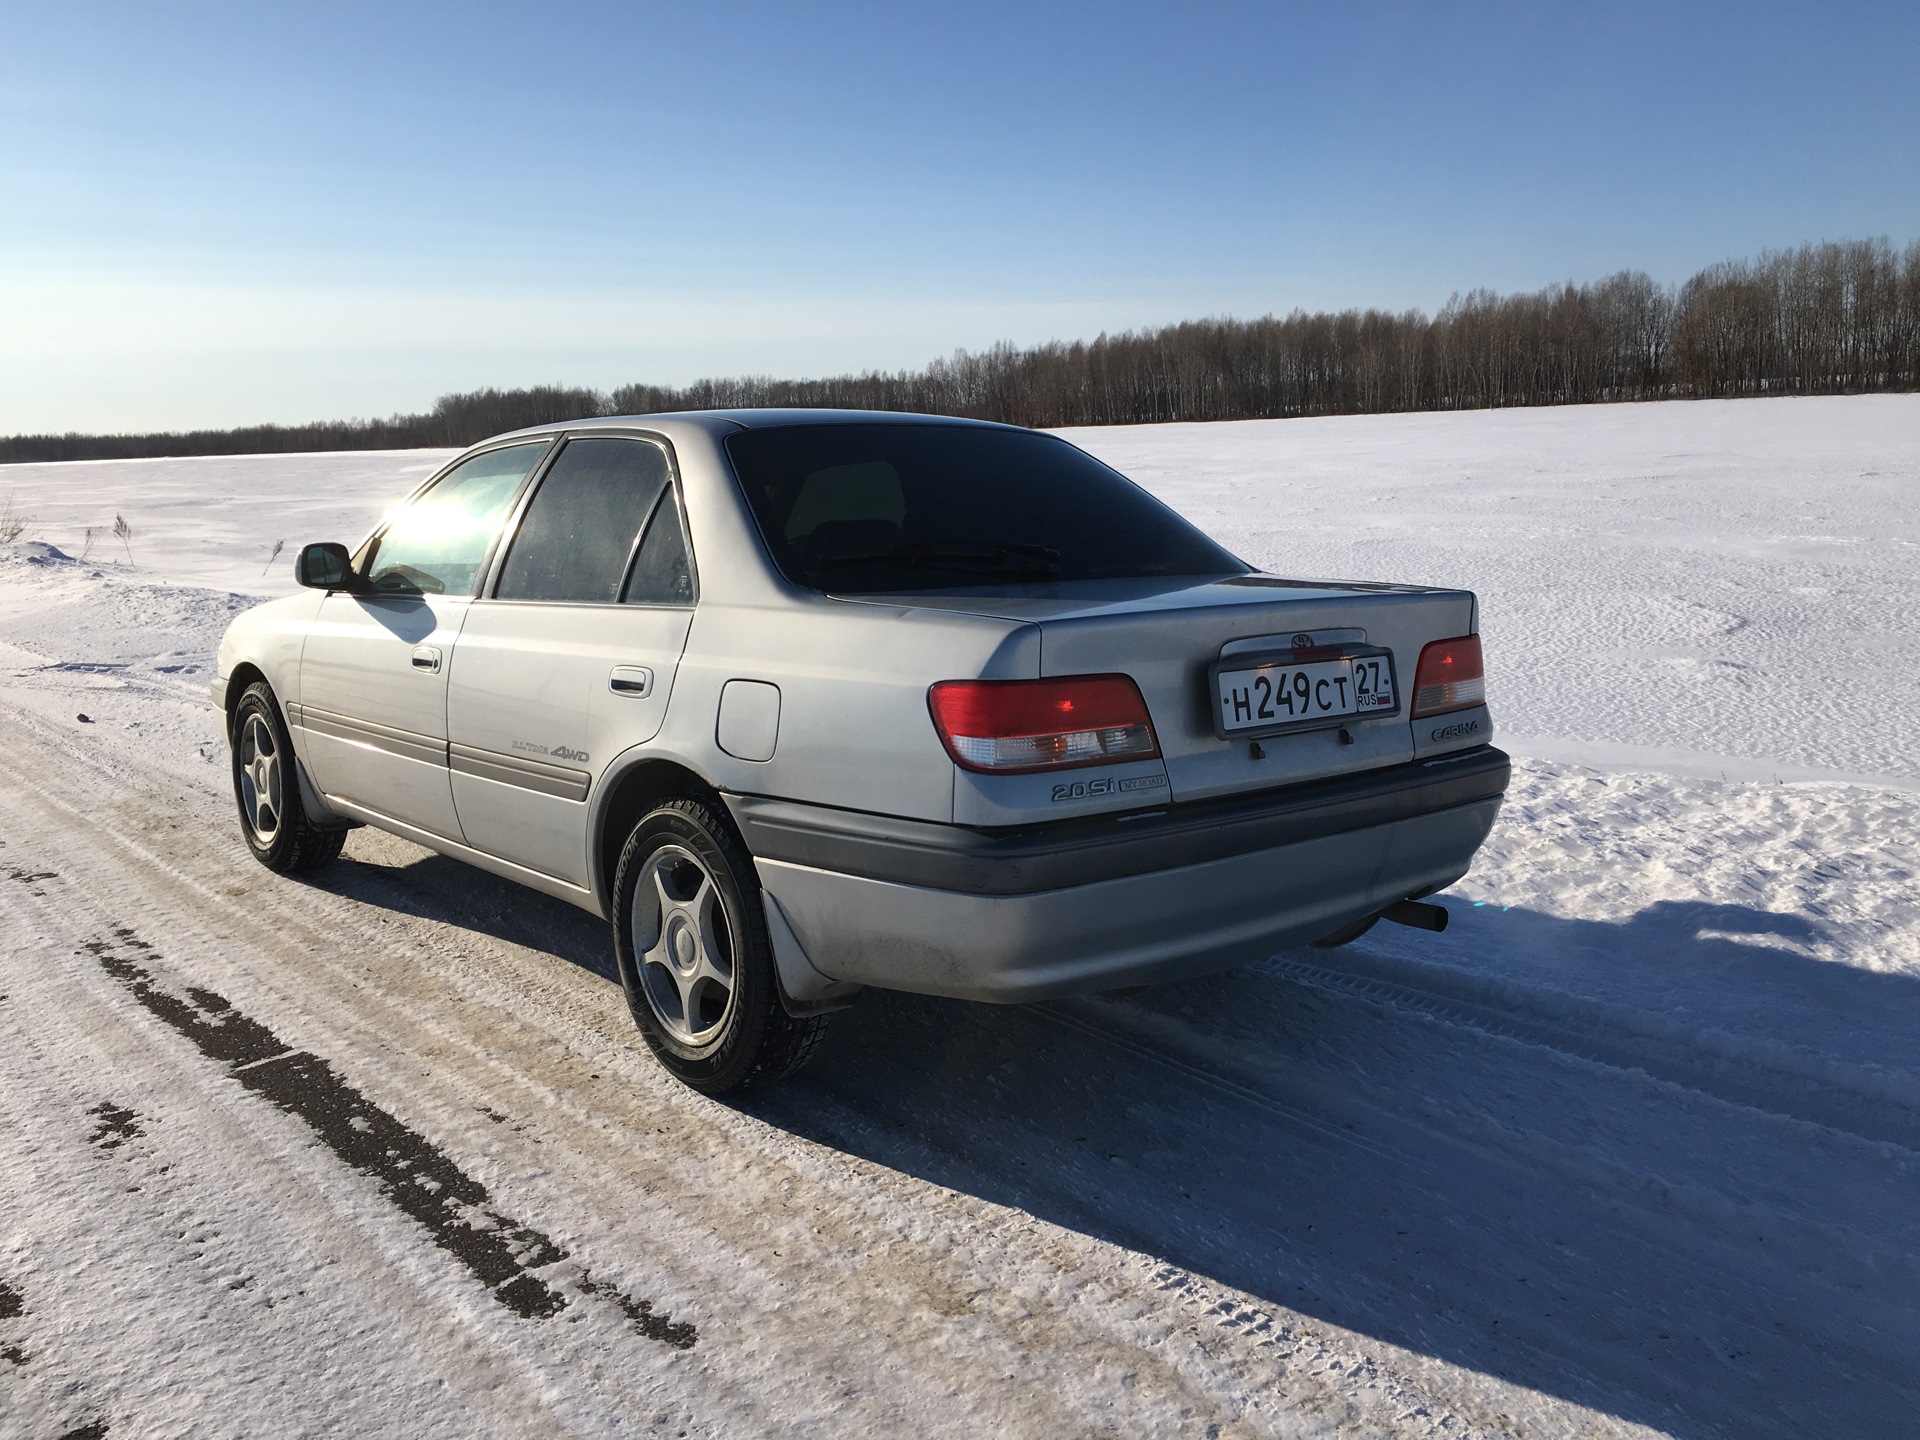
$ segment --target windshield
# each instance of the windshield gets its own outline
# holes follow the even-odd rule
[[[905,423],[828,423],[751,430],[728,437],[725,445],[777,565],[796,584],[836,593],[870,593],[1090,579],[1246,574],[1249,568],[1127,479],[1063,440],[1027,430]]]

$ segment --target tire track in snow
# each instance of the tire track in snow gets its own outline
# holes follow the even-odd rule
[[[1795,1070],[1779,1070],[1754,1057],[1719,1055],[1705,1061],[1651,1036],[1639,1035],[1619,1018],[1564,994],[1551,997],[1563,1014],[1553,1019],[1526,1013],[1519,1004],[1494,1005],[1484,998],[1443,988],[1446,976],[1429,970],[1434,986],[1418,985],[1355,969],[1338,968],[1289,956],[1266,961],[1266,971],[1307,989],[1390,1006],[1507,1039],[1540,1046],[1614,1069],[1635,1071],[1731,1105],[1920,1154],[1920,1112],[1866,1086],[1849,1086]],[[1739,1083],[1729,1083],[1728,1070],[1738,1070]]]
[[[565,1169],[547,1185],[556,1197],[599,1197],[636,1182],[667,1208],[702,1207],[737,1235],[766,1224],[768,1161],[789,1204],[821,1207],[813,1223],[827,1228],[831,1247],[870,1246],[859,1287],[841,1298],[810,1294],[806,1309],[815,1328],[860,1316],[855,1332],[819,1349],[822,1356],[845,1354],[862,1327],[889,1334],[889,1348],[917,1358],[894,1382],[940,1382],[941,1369],[924,1347],[951,1344],[950,1333],[915,1311],[922,1291],[940,1315],[960,1316],[976,1360],[995,1352],[976,1331],[974,1295],[984,1293],[1004,1336],[1036,1359],[1067,1345],[1129,1368],[1174,1357],[1124,1349],[1098,1312],[1056,1322],[1014,1268],[1032,1251],[1016,1235],[1006,1257],[992,1257],[1013,1307],[973,1269],[915,1243],[897,1255],[887,1253],[892,1221],[870,1207],[874,1173],[847,1175],[842,1157],[794,1153],[784,1137],[655,1085],[647,1066],[626,1064],[625,1030],[606,1028],[619,1007],[594,1004],[577,973],[541,954],[516,954],[467,935],[443,868],[385,872],[380,865],[410,866],[412,849],[373,838],[373,863],[341,893],[267,880],[204,842],[208,820],[227,821],[223,806],[194,805],[184,827],[163,821],[166,802],[148,777],[128,772],[119,787],[95,772],[16,772],[15,782],[49,808],[28,834],[40,843],[58,842],[47,858],[95,892],[90,925],[107,927],[132,897],[165,915],[171,937],[190,936],[197,967],[211,963],[236,976],[256,1013],[299,1015],[312,1035],[349,1035],[374,1084],[384,1084],[426,1130],[456,1118],[421,1102],[423,1082],[467,1103],[483,1096],[516,1115],[536,1096],[544,1106],[534,1134],[541,1165]],[[1226,1387],[1210,1340],[1204,1366],[1152,1377],[1150,1401],[1207,1388],[1221,1400],[1267,1393],[1252,1376],[1285,1377],[1295,1404],[1321,1390],[1342,1401],[1382,1393],[1381,1372],[1362,1362],[1376,1352],[1419,1394],[1453,1390],[1445,1369],[1352,1334],[1328,1335],[1329,1349],[1267,1346],[1257,1318],[1241,1326],[1187,1290],[1155,1283],[1129,1262],[1122,1272],[1134,1279],[1114,1299],[1132,1308],[1154,1291],[1213,1331],[1273,1357],[1248,1369],[1247,1383]],[[1365,1151],[1371,1172],[1382,1173],[1409,1138],[1405,1125],[1442,1134],[1402,1110],[1402,1096],[1383,1108],[1317,1082],[1296,1093],[1247,1075],[1244,1066],[1196,1051],[1190,1026],[1171,1048],[1193,1060],[1170,1068],[1152,1049],[1166,1037],[1121,1024],[1146,1050],[1120,1047],[1126,1061],[1160,1059],[1154,1068],[1231,1098],[1230,1108],[1276,1116],[1348,1152]],[[586,1069],[613,1069],[669,1127],[670,1139],[630,1150],[631,1137],[651,1131],[604,1091],[584,1084]],[[985,1238],[974,1210],[962,1197],[928,1196],[909,1178],[897,1198],[923,1220]],[[698,1173],[716,1146],[752,1154],[761,1198],[727,1196]],[[1382,1428],[1447,1434],[1447,1408],[1428,1403]],[[1302,1334],[1299,1315],[1222,1286],[1218,1305],[1287,1316],[1282,1323]],[[775,1314],[755,1316],[759,1343],[769,1341],[768,1321],[781,1330],[787,1373],[795,1373],[792,1324]],[[874,1285],[893,1287],[909,1269],[924,1277],[904,1305]],[[365,928],[355,945],[341,945],[342,925],[357,926],[376,913],[397,923]],[[390,1085],[411,1062],[435,1067],[434,1079]],[[896,1410],[886,1424],[867,1419],[849,1426],[884,1432],[906,1422]],[[1104,1277],[1077,1257],[1063,1263],[1075,1279]],[[855,1102],[856,1125],[877,1119],[870,1097]],[[1047,1428],[1031,1408],[1015,1428],[1043,1433]],[[1115,1049],[1107,1025],[1087,1037],[1104,1050]],[[499,1024],[504,1018],[524,1037],[504,1044]],[[1090,1014],[1103,1023],[1113,1008],[1091,1001]],[[1006,1173],[1007,1157],[1001,1146],[987,1160]],[[1581,1430],[1606,1429],[1603,1417],[1588,1415]],[[1380,1150],[1376,1114],[1386,1125],[1387,1148]],[[1408,1037],[1432,1027],[1397,1022]],[[1147,1232],[1140,1241],[1153,1254],[1157,1237]],[[1391,1010],[1366,1006],[1392,1026]],[[1057,1256],[1042,1251],[1042,1269],[1051,1269]],[[1519,1157],[1535,1169],[1542,1154]],[[1105,1279],[1120,1279],[1108,1260]]]
[[[1907,1236],[1878,1229],[1871,1211],[1843,1214],[1744,1186],[1740,1199],[1704,1179],[1688,1157],[1639,1154],[1630,1165],[1541,1123],[1542,1113],[1498,1114],[1480,1102],[1461,1109],[1428,1105],[1419,1090],[1355,1086],[1320,1064],[1292,1072],[1283,1083],[1257,1073],[1248,1057],[1222,1060],[1185,1021],[1097,996],[1032,1007],[1034,1017],[1136,1057],[1140,1063],[1204,1082],[1222,1094],[1302,1126],[1338,1147],[1397,1164],[1425,1141],[1474,1152],[1514,1169],[1514,1182],[1537,1186],[1550,1175],[1572,1193],[1609,1193],[1639,1216],[1645,1245],[1666,1251],[1675,1266],[1715,1248],[1719,1234],[1737,1233],[1764,1208],[1775,1231],[1799,1236],[1806,1252],[1848,1256],[1879,1273],[1916,1271]],[[1521,1052],[1540,1053],[1641,1096],[1666,1091],[1683,1107],[1735,1113],[1763,1128],[1798,1131],[1797,1149],[1811,1137],[1825,1140],[1830,1159],[1854,1165],[1910,1164],[1910,1152],[1846,1128],[1813,1122],[1700,1087],[1527,1037],[1328,987],[1324,995],[1374,1012],[1390,1034],[1416,1015],[1467,1037],[1489,1036]],[[1294,961],[1278,955],[1248,972],[1314,988],[1277,971]],[[1692,1240],[1666,1229],[1675,1213],[1687,1213],[1696,1229]],[[1529,1071],[1533,1084],[1545,1081],[1545,1071]],[[1324,968],[1302,960],[1307,971]]]
[[[610,1213],[643,1192],[650,1217],[687,1209],[725,1236],[784,1230],[804,1215],[827,1245],[825,1282],[801,1253],[783,1264],[772,1251],[773,1289],[752,1316],[754,1352],[788,1353],[785,1374],[762,1375],[761,1397],[729,1387],[751,1416],[730,1433],[773,1431],[794,1423],[794,1375],[836,1374],[868,1344],[879,1346],[886,1386],[831,1387],[837,1429],[861,1433],[1078,1433],[1103,1426],[1108,1403],[1090,1409],[1034,1370],[1070,1346],[1078,1364],[1097,1354],[1102,1371],[1131,1374],[1123,1415],[1211,1417],[1230,1431],[1238,1397],[1266,1390],[1260,1378],[1227,1385],[1237,1361],[1205,1350],[1199,1367],[1133,1335],[1134,1307],[1122,1296],[1110,1315],[1097,1303],[1054,1318],[1041,1301],[1057,1285],[1113,1273],[1075,1268],[1104,1260],[1050,1246],[1037,1273],[1007,1257],[1004,1296],[977,1310],[963,1295],[998,1293],[915,1241],[896,1254],[899,1205],[928,1203],[910,1179],[904,1195],[877,1202],[873,1174],[664,1082],[621,1032],[613,1046],[575,1002],[578,976],[545,955],[522,957],[464,943],[458,925],[406,919],[342,946],[343,912],[393,903],[376,862],[372,896],[345,896],[273,880],[203,844],[204,825],[162,823],[152,777],[130,770],[117,777],[72,751],[56,729],[45,738],[66,765],[19,767],[0,754],[0,772],[46,811],[23,839],[57,841],[97,926],[134,898],[195,937],[196,961],[217,959],[329,1034],[346,1026],[387,1065],[432,1064],[406,1091],[446,1084],[471,1112],[476,1094],[517,1112],[533,1101],[541,1114],[522,1142],[539,1145],[534,1165],[565,1171],[568,1199],[598,1200]],[[955,1318],[975,1347],[967,1366],[1022,1376],[1018,1388],[969,1415],[918,1409],[962,1382],[938,1353]],[[581,1092],[588,1068],[628,1072],[632,1098]],[[706,1173],[718,1149],[730,1167],[746,1157],[762,1195]],[[953,1232],[981,1230],[964,1196],[933,1197]],[[1369,1397],[1313,1384],[1335,1411]],[[591,1203],[574,1224],[599,1230]],[[701,1246],[681,1259],[715,1268]],[[900,1390],[929,1392],[902,1411]],[[224,802],[201,821],[229,822]],[[502,1019],[524,1038],[503,1045]],[[805,1293],[807,1306],[789,1315],[787,1301]],[[747,1255],[753,1269],[768,1265],[765,1251]],[[62,895],[49,920],[75,908]],[[665,1133],[666,1145],[632,1142]]]
[[[35,905],[0,908],[0,932],[26,940],[0,961],[22,963],[0,1017],[0,1197],[1,1268],[27,1283],[32,1325],[21,1338],[34,1363],[19,1378],[24,1433],[51,1437],[98,1414],[145,1434],[357,1434],[470,1440],[555,1433],[552,1387],[522,1372],[513,1336],[555,1329],[525,1326],[469,1282],[464,1269],[415,1239],[415,1227],[282,1111],[223,1093],[230,1082],[126,996],[85,951],[71,950],[76,894],[64,883]],[[576,1305],[565,1318],[589,1321],[569,1334],[601,1346],[626,1330],[610,1307]],[[141,1135],[116,1143],[111,1124],[137,1104]],[[69,858],[63,868],[103,879],[99,867]],[[675,1357],[677,1353],[635,1338],[633,1347]]]
[[[1705,1273],[1725,1276],[1724,1293],[1755,1296],[1754,1314],[1725,1311],[1707,1319],[1718,1349],[1701,1360],[1738,1362],[1746,1385],[1758,1381],[1748,1357],[1768,1355],[1770,1364],[1804,1362],[1778,1340],[1798,1329],[1797,1309],[1854,1330],[1854,1349],[1825,1359],[1820,1380],[1793,1398],[1819,1394],[1826,1405],[1858,1404],[1862,1413],[1888,1414],[1886,1395],[1913,1390],[1905,1359],[1883,1333],[1898,1323],[1875,1293],[1899,1294],[1913,1269],[1909,1239],[1867,1190],[1853,1193],[1841,1214],[1809,1201],[1835,1199],[1853,1178],[1884,1179],[1889,1160],[1905,1171],[1909,1156],[1844,1132],[1827,1131],[1836,1190],[1790,1181],[1778,1192],[1753,1182],[1769,1169],[1763,1145],[1732,1175],[1715,1163],[1711,1146],[1692,1159],[1646,1147],[1652,1133],[1627,1121],[1624,1142],[1591,1144],[1582,1123],[1557,1129],[1552,1098],[1516,1115],[1484,1104],[1519,1085],[1555,1096],[1562,1081],[1601,1112],[1693,1118],[1704,1133],[1729,1120],[1756,1137],[1768,1132],[1810,1172],[1824,1162],[1805,1153],[1810,1133],[1801,1121],[1743,1105],[1744,1120],[1719,1097],[1531,1043],[1508,1040],[1489,1048],[1472,1027],[1425,1023],[1408,1012],[1335,994],[1332,999],[1372,1018],[1335,1049],[1258,1074],[1261,1057],[1177,1018],[1124,1002],[1090,999],[1032,1007],[1033,1018],[1134,1057],[1167,1075],[1197,1076],[1223,1066],[1260,1109],[1282,1114],[1306,1108],[1325,1121],[1313,1127],[1340,1144],[1327,1154],[1338,1165],[1373,1143],[1393,1164],[1362,1167],[1371,1183],[1427,1195],[1418,1208],[1430,1217],[1458,1211],[1473,1192],[1524,1195],[1541,1210],[1543,1234],[1570,1215],[1591,1214],[1593,1228],[1569,1236],[1572,1251],[1603,1235],[1607,1256],[1590,1255],[1590,1280],[1617,1268],[1638,1320],[1663,1341],[1701,1323],[1684,1300],[1670,1305],[1656,1276],[1674,1276],[1676,1300]],[[1373,1056],[1409,1048],[1419,1057],[1395,1068],[1407,1077],[1449,1069],[1452,1056],[1481,1077],[1467,1105],[1425,1103],[1420,1086],[1374,1084]],[[1422,1267],[1443,1287],[1474,1296],[1471,1275],[1446,1276],[1468,1253],[1431,1255]],[[1776,1418],[1737,1433],[1811,1433]],[[1105,1070],[1096,1061],[1061,1057],[1070,1068]],[[1463,1195],[1449,1178],[1456,1173],[1477,1177]],[[1252,990],[1267,969],[1250,970],[1241,984]],[[1138,1088],[1147,1105],[1156,1087],[1148,1081]],[[1764,1230],[1764,1252],[1745,1242]],[[1349,1280],[1370,1267],[1356,1256]],[[1210,1264],[1200,1250],[1182,1264]]]
[[[1242,1081],[1220,1069],[1177,1055],[1163,1044],[1155,1044],[1099,1017],[1076,1012],[1102,1004],[1099,997],[1089,1000],[1043,1002],[1027,1007],[1026,1013],[1034,1020],[1077,1034],[1098,1047],[1120,1051],[1140,1064],[1172,1072],[1212,1091],[1234,1105],[1263,1112],[1282,1121],[1306,1139],[1383,1159],[1392,1158],[1392,1148],[1359,1133],[1330,1108],[1315,1109],[1283,1098],[1272,1091]]]
[[[448,1008],[445,999],[478,999],[472,992],[440,996],[438,985],[430,992],[413,987],[386,995],[361,991],[368,975],[386,973],[382,965],[370,972],[354,962],[353,952],[335,952],[339,919],[324,913],[338,903],[325,893],[270,884],[272,903],[263,909],[258,897],[222,884],[214,870],[186,858],[204,856],[189,830],[178,836],[148,832],[139,815],[106,816],[97,807],[90,812],[72,811],[69,823],[90,833],[100,857],[114,875],[143,874],[142,894],[162,904],[171,917],[176,906],[183,907],[180,918],[192,921],[197,913],[208,939],[216,935],[268,948],[262,955],[286,957],[301,953],[308,963],[298,973],[304,983],[287,994],[322,1000],[343,982],[353,986],[352,1011],[363,1019],[370,1017],[369,1001],[385,1005],[403,998],[411,1002],[393,1016],[394,1023],[417,1035],[424,1026],[452,1037],[473,1027],[474,1018],[465,1007]],[[1362,1401],[1364,1414],[1389,1394],[1409,1397],[1390,1429],[1439,1434],[1461,1434],[1460,1410],[1420,1398],[1429,1368],[1420,1358],[1350,1333],[1338,1334],[1338,1327],[1291,1314],[1284,1322],[1294,1333],[1326,1336],[1307,1345],[1271,1344],[1257,1322],[1236,1325],[1229,1314],[1289,1313],[1266,1302],[1258,1304],[1226,1287],[1208,1287],[1220,1297],[1201,1303],[1192,1289],[1159,1283],[1129,1264],[1126,1272],[1137,1277],[1138,1286],[1166,1297],[1208,1330],[1273,1356],[1262,1368],[1287,1379],[1296,1403],[1306,1398],[1297,1387],[1304,1380],[1307,1395],[1325,1387],[1345,1402]],[[1329,1102],[1328,1095],[1312,1094],[1300,1105],[1289,1105],[1266,1087],[1248,1086],[1210,1064],[1172,1064],[1151,1048],[1124,1045],[1105,1025],[1095,1025],[1086,1036],[1102,1049],[1132,1051],[1130,1058],[1155,1062],[1154,1069],[1174,1072],[1217,1092],[1235,1106],[1279,1117],[1324,1145],[1367,1153],[1380,1165],[1392,1160],[1392,1147],[1380,1148],[1364,1125],[1358,1133],[1346,1122],[1362,1110]],[[520,1046],[501,1054],[496,1042],[487,1056],[473,1053],[522,1083],[556,1087],[568,1109],[575,1108],[567,1094],[583,1077],[556,1072],[543,1051]],[[595,1070],[606,1066],[605,1036],[572,1033],[580,1018],[548,1013],[530,992],[513,1002],[510,1013],[531,1024],[537,1012],[542,1030],[558,1025],[572,1044],[586,1046]],[[556,1115],[543,1122],[542,1142],[553,1139],[568,1147],[559,1155],[542,1150],[546,1163],[577,1159],[582,1166],[609,1166],[615,1157],[554,1131]],[[358,956],[358,960],[393,961],[413,968],[429,958],[395,942],[410,938],[403,933],[379,934],[379,954]],[[862,1206],[860,1187],[829,1183],[835,1209],[848,1205]],[[58,811],[69,809],[70,789],[40,790],[40,798]],[[888,1271],[916,1262],[904,1256],[897,1262],[877,1251],[867,1263],[874,1274],[885,1261]],[[321,978],[307,968],[316,962],[338,974],[318,993],[307,983]],[[463,963],[438,978],[456,980],[457,991],[469,992],[472,982]],[[730,1142],[762,1150],[769,1138],[736,1132]],[[964,1280],[942,1274],[946,1267],[938,1262],[928,1277],[936,1288]],[[919,1322],[910,1312],[869,1312],[878,1325],[878,1313],[888,1313],[887,1324]],[[67,868],[85,876],[95,870],[95,860],[70,858]],[[846,1218],[825,1210],[815,1220],[837,1232]],[[1614,1428],[1589,1411],[1584,1429],[1597,1433]],[[970,1225],[963,1201],[960,1213],[946,1215],[946,1222]],[[852,1243],[869,1243],[856,1226],[847,1237]],[[660,1179],[648,1173],[641,1182],[657,1192]],[[1136,1352],[1129,1365],[1141,1365],[1152,1352]],[[1071,1342],[1083,1347],[1092,1336],[1083,1331]],[[715,1116],[730,1132],[739,1130],[723,1114]],[[1443,1395],[1451,1388],[1442,1376],[1434,1376]],[[512,979],[495,980],[487,988],[515,985]],[[537,968],[517,978],[531,981],[543,972]],[[1243,1395],[1263,1393],[1256,1385],[1238,1391]],[[1488,1428],[1496,1433],[1506,1428],[1496,1419]],[[1047,1350],[1059,1342],[1050,1335],[1042,1344]],[[1465,1433],[1482,1433],[1479,1425],[1467,1424]],[[392,988],[385,980],[374,987],[377,993]],[[378,893],[360,899],[384,904]],[[688,1107],[669,1101],[669,1108],[677,1112]],[[911,1343],[898,1330],[896,1343]],[[818,1186],[822,1177],[810,1174],[806,1177]],[[451,1058],[435,1057],[434,1064],[447,1064]],[[463,1074],[467,1062],[453,1059]],[[437,955],[431,963],[441,965],[446,957]],[[970,1300],[956,1312],[966,1315]],[[306,1001],[295,1006],[307,1014]],[[936,1295],[936,1304],[952,1303]]]
[[[323,1058],[293,1048],[216,992],[192,985],[177,994],[157,983],[152,972],[125,952],[135,952],[147,963],[159,957],[129,928],[122,927],[111,940],[95,939],[82,946],[133,999],[223,1067],[231,1078],[272,1105],[303,1120],[342,1162],[372,1179],[395,1206],[426,1229],[435,1243],[459,1259],[501,1304],[523,1319],[547,1319],[568,1307],[568,1297],[534,1273],[568,1258],[550,1237],[491,1208],[489,1191],[457,1167],[439,1148],[346,1084]],[[694,1324],[655,1314],[652,1304],[588,1277],[579,1282],[584,1293],[616,1304],[638,1333],[678,1349],[692,1349],[698,1338]]]
[[[666,1086],[603,1024],[619,1007],[581,1004],[580,976],[562,963],[472,938],[436,910],[446,901],[434,882],[397,911],[389,888],[414,882],[374,861],[346,895],[266,879],[205,845],[208,824],[228,822],[225,803],[207,804],[192,778],[184,809],[166,792],[186,777],[147,774],[116,753],[83,754],[54,726],[38,763],[22,755],[0,769],[44,810],[21,840],[58,843],[49,859],[77,878],[92,928],[110,930],[131,899],[165,916],[170,937],[192,937],[196,968],[212,961],[256,998],[273,997],[317,1033],[348,1035],[377,1080],[428,1065],[403,1090],[416,1126],[448,1105],[471,1112],[480,1098],[513,1113],[540,1106],[529,1163],[556,1172],[548,1183],[595,1233],[594,1206],[623,1215],[636,1189],[650,1195],[648,1213],[689,1209],[731,1235],[763,1235],[746,1260],[774,1286],[751,1314],[760,1374],[736,1368],[735,1395],[771,1429],[795,1422],[794,1375],[838,1373],[874,1344],[888,1381],[855,1391],[834,1384],[837,1429],[867,1433],[1075,1433],[1129,1424],[1166,1433],[1160,1422],[1266,1433],[1278,1417],[1250,1399],[1286,1395],[1286,1413],[1340,1429],[1455,1435],[1503,1430],[1459,1421],[1460,1409],[1425,1398],[1458,1382],[1415,1356],[1315,1323],[1313,1345],[1224,1349],[1205,1332],[1249,1344],[1216,1304],[1243,1312],[1252,1299],[1224,1287],[1202,1308],[1191,1293],[1152,1282],[1143,1258],[993,1210],[974,1200],[812,1145]],[[968,1369],[1004,1373],[1012,1386],[966,1416],[919,1408],[960,1382],[944,1354],[964,1334]],[[1097,1404],[1059,1391],[1057,1362],[1129,1378]],[[1358,1362],[1369,1353],[1410,1379],[1396,1392],[1417,1409],[1399,1424],[1380,1413],[1382,1373]],[[701,1175],[716,1147],[747,1160],[748,1190]],[[584,1087],[586,1068],[620,1074],[633,1095]],[[396,920],[339,943],[368,905]],[[71,925],[78,912],[63,893],[55,910]],[[710,1304],[735,1307],[747,1297],[713,1293]]]

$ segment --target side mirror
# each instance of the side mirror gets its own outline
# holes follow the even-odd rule
[[[350,554],[344,545],[334,542],[318,542],[303,546],[296,559],[294,570],[297,583],[306,587],[331,590],[356,588],[357,577],[352,570]]]

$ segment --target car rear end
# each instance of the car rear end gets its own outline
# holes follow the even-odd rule
[[[766,796],[729,797],[773,905],[813,969],[832,980],[1002,1002],[1180,978],[1246,962],[1329,934],[1461,878],[1492,825],[1508,778],[1507,757],[1491,747],[1474,598],[1469,592],[1389,585],[1297,582],[1252,572],[1209,544],[1118,549],[1075,554],[1074,507],[1031,507],[1013,490],[985,488],[978,513],[925,504],[916,523],[915,451],[850,435],[844,457],[819,438],[789,456],[787,493],[755,505],[777,564],[849,606],[912,612],[925,633],[925,717],[951,766],[952,808],[945,815],[890,815]],[[1029,675],[941,673],[938,638],[941,618],[1038,632]],[[1097,530],[1100,510],[1121,510],[1119,529],[1191,528],[1117,476],[1101,481],[1081,455],[1061,484]],[[811,504],[807,476],[855,476],[859,503]],[[837,543],[790,553],[810,504]],[[997,451],[988,444],[945,485],[965,484]],[[904,499],[881,482],[883,466],[899,473]],[[750,446],[742,476],[751,499],[756,460]]]

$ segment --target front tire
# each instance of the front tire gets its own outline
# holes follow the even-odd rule
[[[664,800],[638,822],[623,849],[616,873],[613,901],[616,960],[633,1019],[654,1055],[674,1076],[707,1095],[725,1094],[792,1074],[812,1056],[824,1027],[824,1017],[794,1019],[781,1003],[760,889],[751,858],[723,810],[703,796],[680,796]]]
[[[347,830],[314,825],[302,805],[296,762],[290,736],[268,683],[257,680],[244,691],[230,719],[229,737],[234,791],[243,835],[253,856],[273,871],[284,874],[313,870],[332,862],[341,853]]]

